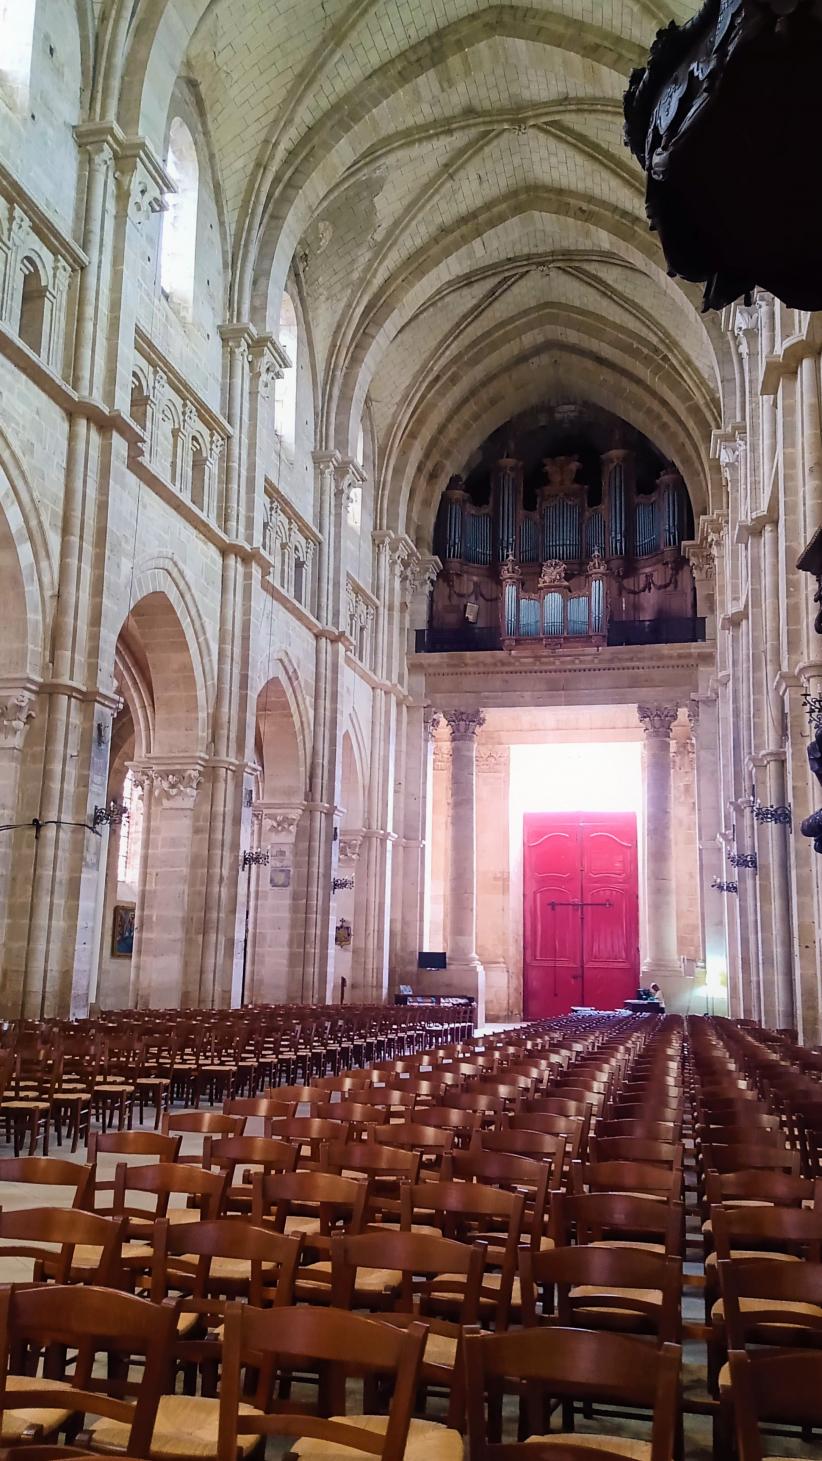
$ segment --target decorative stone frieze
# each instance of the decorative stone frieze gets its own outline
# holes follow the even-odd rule
[[[143,786],[144,792],[151,786],[154,800],[162,806],[188,810],[193,808],[202,779],[202,773],[200,767],[174,768],[149,767],[135,774],[135,779]]]

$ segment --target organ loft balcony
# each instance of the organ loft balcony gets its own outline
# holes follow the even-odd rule
[[[616,417],[595,407],[572,405],[523,414],[487,440],[461,473],[452,476],[442,496],[435,525],[434,548],[443,565],[432,594],[428,627],[417,632],[417,654],[505,650],[552,655],[588,647],[698,644],[706,639],[706,620],[697,613],[695,584],[682,546],[693,534],[693,514],[687,487],[678,470],[641,434]]]

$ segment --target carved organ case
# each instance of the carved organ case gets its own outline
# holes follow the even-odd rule
[[[541,480],[526,487],[526,465],[511,446],[489,466],[484,492],[470,491],[470,478],[452,477],[442,499],[435,532],[435,549],[444,565],[434,590],[428,645],[431,649],[534,647],[534,641],[549,649],[586,641],[593,645],[682,642],[704,637],[704,625],[696,618],[693,578],[681,546],[693,529],[688,492],[678,471],[655,460],[650,477],[646,450],[641,481],[637,478],[637,451],[620,446],[598,453],[598,483],[585,482],[578,454],[545,457],[536,467]]]

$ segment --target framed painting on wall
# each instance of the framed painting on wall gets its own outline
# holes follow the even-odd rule
[[[112,942],[111,952],[113,957],[122,958],[131,958],[133,953],[135,921],[135,904],[116,904],[113,913]]]

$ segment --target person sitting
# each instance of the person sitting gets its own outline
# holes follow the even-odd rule
[[[665,1001],[660,987],[658,983],[654,982],[649,986],[652,999],[656,1001],[662,1013],[665,1013]]]

